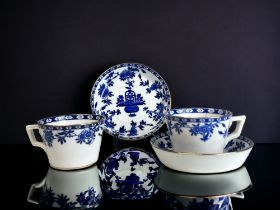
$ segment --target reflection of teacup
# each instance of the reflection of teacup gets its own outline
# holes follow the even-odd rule
[[[100,204],[102,199],[102,195],[98,173],[98,170],[96,165],[85,169],[73,171],[60,171],[49,167],[47,174],[43,180],[39,183],[33,184],[30,189],[27,200],[32,203],[38,204],[42,206],[65,209],[82,208],[89,208],[96,207]],[[35,190],[41,188],[42,188],[39,200],[35,198]]]
[[[110,155],[101,165],[99,170],[101,181],[101,185],[104,193],[106,193],[108,197],[112,199],[127,200],[134,200],[147,199],[152,197],[158,191],[153,182],[154,178],[157,174],[159,166],[157,159],[147,152],[143,150],[130,147],[118,151]]]
[[[200,210],[232,210],[231,198],[228,196],[215,197],[207,198],[208,197],[202,198],[198,198],[184,197],[167,195],[166,198],[167,205],[169,205],[172,209],[181,210],[193,210],[191,209]]]
[[[241,133],[246,118],[244,115],[240,116],[232,116],[232,112],[225,110],[221,109],[207,108],[184,108],[180,109],[172,109],[169,114],[167,118],[167,124],[169,131],[174,151],[178,152],[182,152],[201,153],[205,154],[222,153],[226,144],[232,139],[239,137]],[[236,127],[228,136],[228,132],[233,122],[237,122]]]
[[[87,167],[97,162],[99,154],[103,130],[102,126],[103,118],[97,115],[83,114],[74,114],[68,115],[54,117],[50,117],[39,120],[37,124],[25,126],[30,140],[33,146],[40,147],[46,152],[50,165],[54,168],[65,170],[77,169]],[[37,140],[34,134],[34,129],[39,129],[39,132],[43,140],[43,143]]]

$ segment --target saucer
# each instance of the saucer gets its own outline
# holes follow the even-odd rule
[[[156,158],[151,154],[143,150],[138,149],[129,147],[118,151],[109,156],[100,166],[99,173],[101,181],[101,185],[103,190],[111,199],[126,200],[132,200],[147,199],[153,196],[158,191],[153,182],[154,177],[156,176],[159,168],[159,164]]]
[[[167,84],[159,74],[149,67],[142,64],[134,63],[122,63],[114,66],[108,69],[98,78],[93,87],[91,93],[90,102],[91,108],[93,113],[98,113],[106,117],[104,128],[106,132],[123,140],[136,140],[145,138],[150,135],[159,130],[164,123],[166,114],[169,110],[171,105],[171,99],[169,90]]]
[[[162,133],[153,137],[150,142],[154,151],[162,163],[169,168],[179,171],[183,172],[196,173],[218,173],[230,171],[241,167],[246,160],[250,153],[254,145],[253,141],[246,137],[242,136],[232,140],[227,144],[224,150],[224,153],[212,154],[202,154],[192,153],[174,152],[172,146],[171,141],[167,133]]]
[[[199,197],[219,197],[227,195],[231,195],[233,197],[243,197],[243,192],[249,190],[252,186],[252,182],[246,167],[242,166],[242,167],[233,171],[223,173],[213,174],[202,174],[184,173],[172,170],[162,165],[160,168],[158,173],[154,180],[154,182],[158,189],[166,193],[171,194],[176,196]]]

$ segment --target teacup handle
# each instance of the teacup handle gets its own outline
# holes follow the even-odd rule
[[[31,143],[33,146],[42,148],[45,152],[46,150],[46,145],[45,147],[44,143],[38,141],[35,136],[34,131],[35,129],[39,129],[39,126],[36,124],[32,124],[34,125],[27,125],[26,128],[27,133]]]
[[[235,122],[237,122],[235,130],[230,133],[227,137],[226,140],[226,144],[231,140],[235,138],[238,138],[240,135],[242,131],[246,118],[245,114],[240,116],[234,116],[231,118],[231,122],[237,121]]]
[[[245,197],[243,192],[237,192],[239,193],[234,193],[230,194],[230,197],[237,198],[244,199]]]
[[[37,204],[37,205],[39,204],[38,200],[34,198],[34,194],[36,190],[42,188],[45,183],[45,177],[41,182],[37,183],[31,185],[27,198],[27,201],[31,203]]]

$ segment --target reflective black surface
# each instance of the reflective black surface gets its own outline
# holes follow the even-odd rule
[[[27,195],[32,184],[39,182],[45,177],[49,169],[47,157],[43,150],[28,145],[0,145],[1,169],[1,201],[2,206],[11,206],[23,209],[36,209],[43,208],[43,206],[34,204],[27,202]],[[253,149],[249,157],[245,163],[245,167],[249,175],[253,185],[244,192],[245,199],[235,198],[231,198],[233,209],[277,209],[280,183],[279,178],[279,160],[280,144],[256,144]],[[153,208],[160,209],[172,209],[166,200],[166,194],[160,191],[148,199],[127,201],[129,200],[113,200],[109,198],[104,194],[103,200],[97,209],[149,209]],[[107,157],[115,151],[112,138],[106,137],[103,141],[99,160],[97,166]],[[134,142],[121,142],[119,146],[121,148],[132,147],[141,148],[153,153],[148,140]],[[182,206],[176,206],[181,209]]]

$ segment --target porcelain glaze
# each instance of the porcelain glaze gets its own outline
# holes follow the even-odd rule
[[[162,133],[153,137],[150,142],[154,151],[162,163],[169,168],[179,171],[185,172],[196,173],[217,173],[229,171],[236,169],[242,166],[246,160],[250,153],[254,145],[253,141],[248,138],[241,136],[237,138],[230,141],[225,147],[223,153],[211,154],[187,153],[177,152],[173,149],[169,135],[166,133]]]
[[[180,152],[188,152],[210,154],[223,152],[223,150],[228,141],[234,138],[237,138],[241,133],[246,117],[244,116],[232,116],[232,113],[229,111],[221,109],[207,108],[185,108],[181,109],[172,109],[169,114],[167,118],[167,124],[172,142],[173,147],[175,151]],[[228,134],[229,129],[231,124],[236,121],[237,123],[235,130]]]
[[[112,67],[105,71],[97,80],[92,88],[90,102],[93,114],[94,113],[105,116],[106,120],[104,130],[110,134],[124,140],[137,140],[145,138],[158,130],[164,124],[166,115],[170,108],[171,101],[168,86],[161,76],[154,70],[142,64],[134,63],[123,63]]]
[[[98,159],[103,131],[103,118],[97,115],[79,114],[74,114],[72,115],[67,115],[54,117],[50,117],[39,120],[36,125],[28,125],[26,128],[29,138],[33,146],[40,147],[46,152],[50,165],[55,168],[59,169],[68,170],[82,168],[96,163]],[[38,129],[43,141],[41,142],[37,140],[34,134],[34,129]]]

